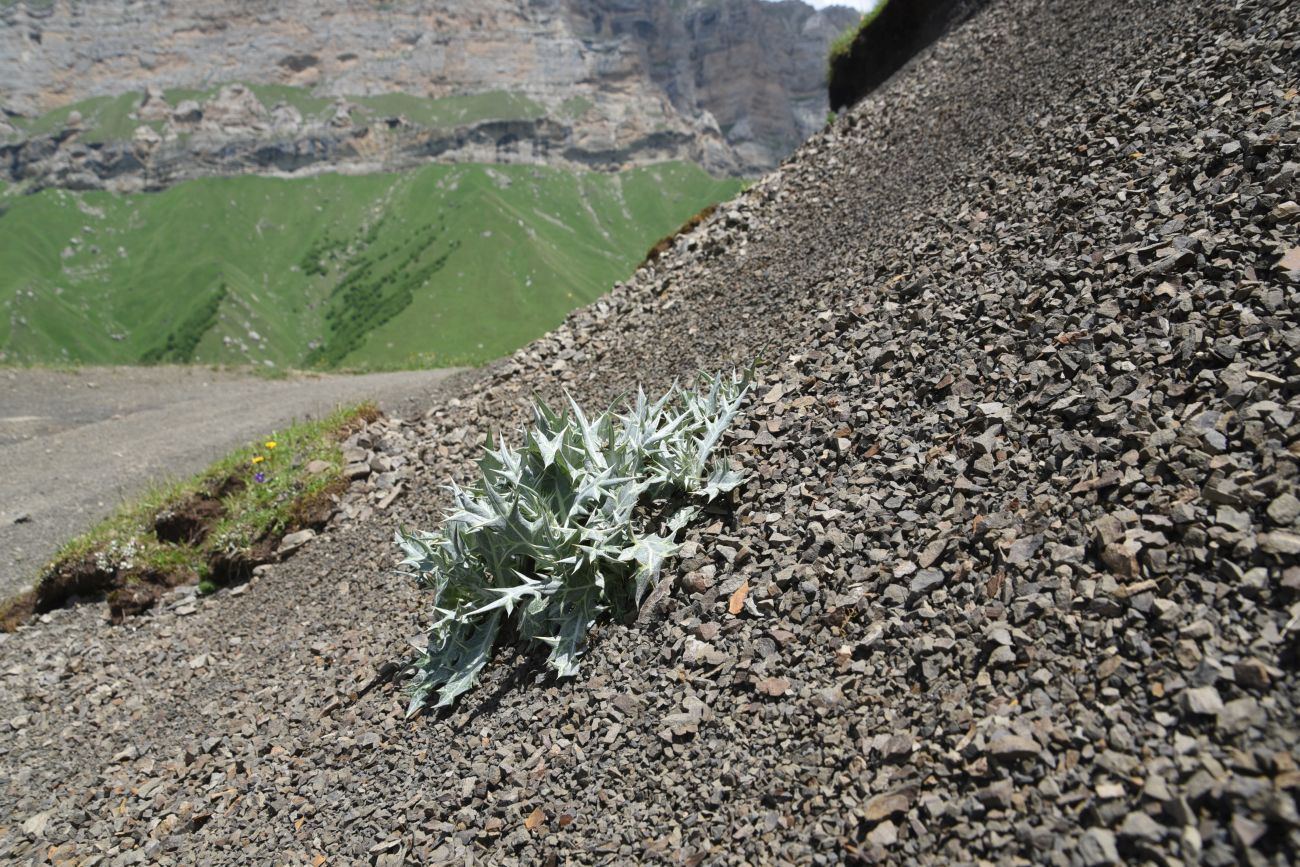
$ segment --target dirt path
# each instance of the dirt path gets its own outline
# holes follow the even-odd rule
[[[90,368],[77,371],[0,370],[0,598],[28,584],[41,564],[64,542],[110,512],[117,504],[157,481],[192,474],[237,445],[291,421],[328,412],[338,405],[371,398],[397,416],[421,402],[451,371],[419,371],[347,376],[300,375],[278,380],[199,368],[162,367],[158,368]]]

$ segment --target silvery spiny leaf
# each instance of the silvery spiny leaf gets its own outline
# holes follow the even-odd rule
[[[731,469],[724,463],[718,463],[713,466],[712,472],[699,492],[705,499],[711,501],[722,494],[730,491],[739,485],[744,479],[743,474]]]
[[[670,539],[649,533],[636,539],[633,545],[622,552],[619,559],[625,562],[631,561],[640,564],[635,576],[634,604],[639,605],[649,583],[658,579],[664,560],[675,553],[679,546]]]
[[[563,415],[538,402],[534,408],[534,429],[523,433],[519,450],[500,440],[479,461],[480,479],[468,489],[450,488],[453,509],[439,534],[397,532],[397,543],[405,556],[401,566],[433,593],[435,619],[420,654],[410,665],[411,710],[424,706],[437,691],[440,706],[448,705],[472,686],[509,618],[519,639],[549,645],[549,663],[562,677],[575,674],[589,628],[602,613],[631,614],[677,548],[671,538],[699,513],[694,505],[679,509],[667,523],[668,537],[642,531],[636,521],[650,501],[695,496],[711,499],[739,484],[741,475],[719,463],[706,475],[704,467],[750,386],[747,377],[702,377],[695,392],[674,387],[651,404],[641,389],[621,415],[609,409],[589,419],[570,395]]]

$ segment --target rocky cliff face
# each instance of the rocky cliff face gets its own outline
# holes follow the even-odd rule
[[[843,7],[818,12],[795,0],[777,3],[729,0],[683,4],[649,0],[570,0],[575,29],[588,41],[623,42],[638,51],[641,67],[684,117],[713,117],[742,167],[771,167],[825,121],[828,105],[823,91],[826,58],[829,42],[857,20],[857,14]]]
[[[758,0],[391,0],[387,2],[220,0],[208,3],[154,0],[0,0],[0,110],[0,163],[11,180],[79,187],[153,188],[197,175],[257,171],[397,169],[434,158],[569,163],[612,168],[664,158],[689,158],[717,173],[755,173],[771,166],[824,120],[826,102],[821,80],[829,41],[855,19],[849,9],[814,10],[800,2],[769,3]]]

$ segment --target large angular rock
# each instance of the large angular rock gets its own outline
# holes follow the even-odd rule
[[[263,123],[267,116],[267,109],[250,89],[241,84],[233,84],[221,88],[217,94],[203,105],[203,122],[205,127],[226,131],[251,130]]]
[[[136,112],[136,117],[143,121],[165,121],[171,118],[173,111],[166,99],[163,90],[155,84],[147,85],[142,101]]]

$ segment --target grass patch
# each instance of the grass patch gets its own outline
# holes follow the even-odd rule
[[[442,97],[419,96],[398,92],[372,96],[346,97],[349,102],[359,107],[361,114],[375,118],[403,115],[413,124],[432,129],[447,129],[485,121],[504,120],[536,120],[546,115],[546,108],[525,94],[511,91],[488,92]],[[160,130],[161,124],[144,122],[131,116],[141,104],[145,92],[141,89],[125,92],[113,97],[93,97],[58,107],[35,117],[12,117],[7,120],[29,136],[56,133],[66,128],[68,116],[74,111],[81,113],[82,140],[93,142],[130,141],[137,126],[148,125]],[[310,88],[279,84],[243,83],[267,110],[283,103],[297,109],[305,120],[324,120],[332,116],[335,98],[316,96]],[[216,96],[226,84],[203,88],[171,88],[164,91],[164,99],[174,108],[187,99],[203,104]],[[594,105],[587,97],[578,96],[566,100],[561,107],[566,116],[578,118]]]
[[[978,10],[984,3],[959,0],[882,0],[864,15],[858,25],[839,37],[828,52],[826,77],[829,108],[836,112],[853,105],[885,82],[921,50],[947,30]]]
[[[418,96],[399,92],[372,96],[348,97],[348,101],[360,109],[358,120],[402,115],[415,125],[431,129],[448,129],[488,121],[535,120],[545,116],[546,108],[523,93],[508,91],[489,92],[441,97]],[[160,132],[163,123],[143,121],[132,116],[140,106],[145,93],[142,89],[129,91],[112,97],[92,97],[59,107],[34,117],[12,117],[7,120],[25,136],[49,135],[67,129],[69,115],[74,111],[81,114],[81,140],[90,143],[130,142],[137,127],[149,126]],[[335,99],[315,95],[311,89],[292,85],[244,83],[268,111],[281,103],[295,108],[306,121],[322,121],[332,116]],[[173,109],[186,99],[202,104],[216,96],[225,84],[204,88],[172,88],[164,91],[164,98]],[[593,104],[584,97],[574,97],[564,103],[564,109],[574,118],[581,117]]]
[[[145,122],[131,117],[141,102],[144,93],[140,92],[128,92],[112,97],[104,96],[91,98],[63,106],[34,118],[10,118],[10,123],[29,136],[47,135],[59,132],[68,126],[68,117],[75,111],[81,115],[81,141],[96,144],[131,140],[135,130],[141,126],[149,126],[158,132],[162,126],[160,122]]]
[[[560,105],[560,115],[574,121],[581,119],[594,107],[595,103],[589,98],[585,96],[580,95],[566,98]]]
[[[272,84],[250,84],[245,85],[268,110],[282,103],[295,109],[306,119],[328,117],[332,112],[334,103],[332,99],[314,96],[308,89],[286,85]]]
[[[647,253],[640,267],[644,267],[654,262],[661,256],[670,251],[678,238],[693,231],[709,218],[716,211],[717,205],[708,205],[690,218],[675,231],[659,240]]]
[[[164,343],[143,355],[141,360],[147,363],[159,363],[164,362],[187,363],[193,360],[195,350],[202,337],[214,324],[221,304],[227,297],[226,285],[221,285],[210,297],[195,308],[176,330],[169,334]]]
[[[32,616],[66,605],[75,598],[104,596],[115,620],[146,610],[170,587],[198,581],[202,592],[249,577],[255,565],[273,560],[280,541],[288,532],[321,528],[332,515],[337,498],[347,489],[341,443],[352,433],[380,416],[373,403],[338,410],[325,418],[299,423],[237,450],[188,480],[157,486],[132,503],[127,503],[86,533],[65,544],[43,570],[36,587],[0,606],[0,629],[10,631]]]
[[[447,129],[491,120],[534,120],[545,116],[545,107],[523,94],[506,91],[490,91],[479,93],[436,98],[420,97],[399,92],[372,96],[355,97],[352,101],[374,116],[405,116],[409,122],[419,126],[434,129]]]

